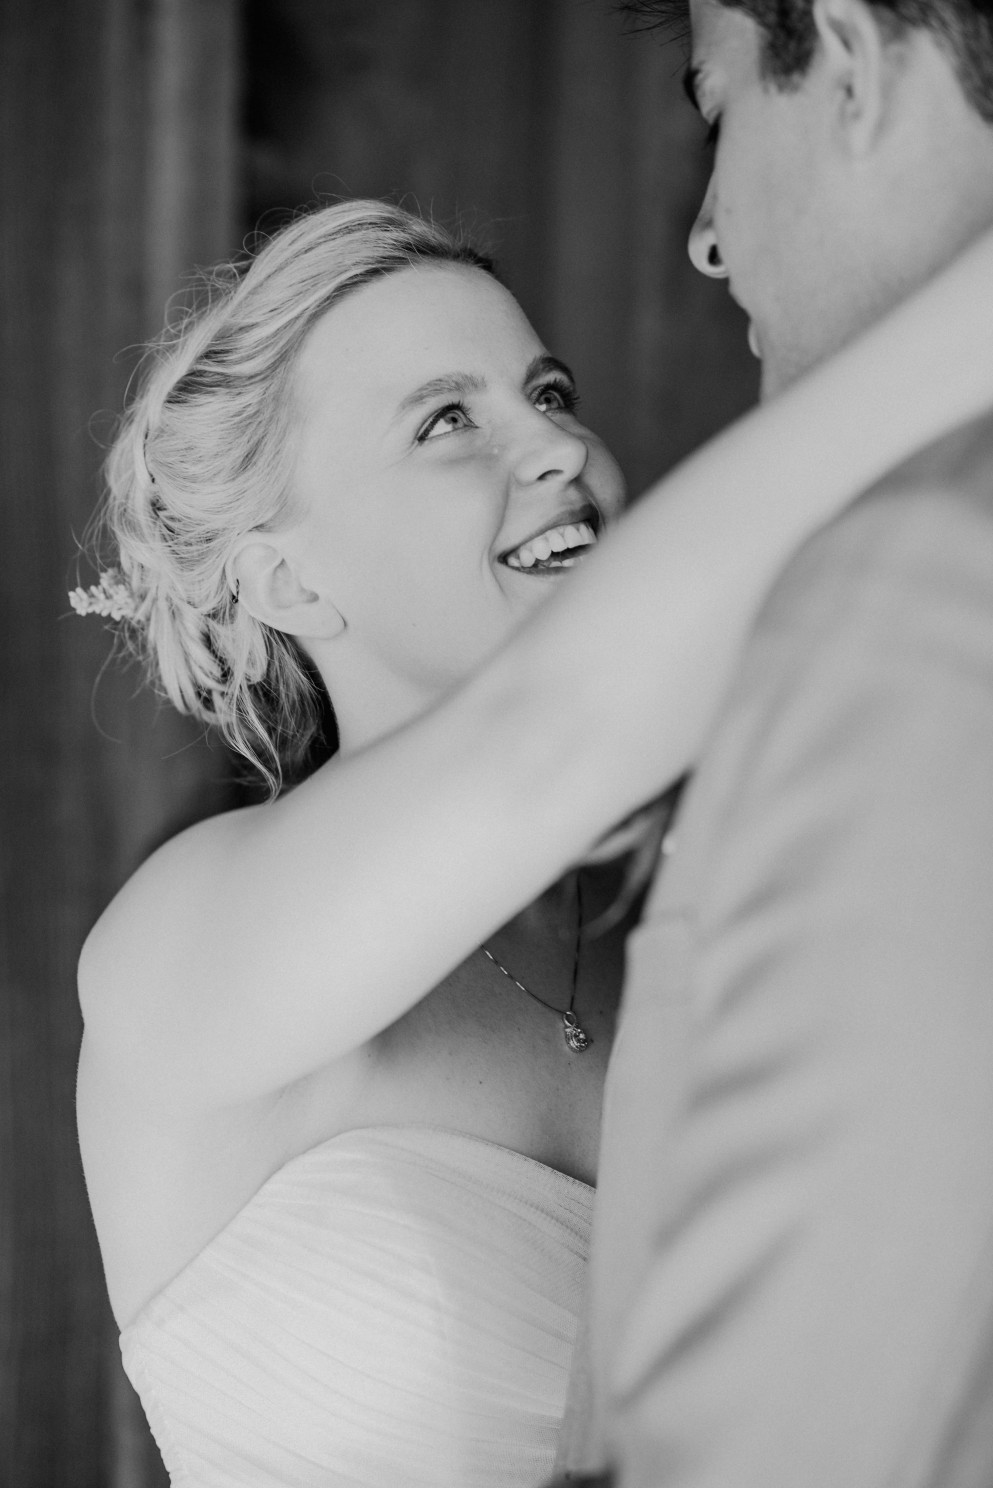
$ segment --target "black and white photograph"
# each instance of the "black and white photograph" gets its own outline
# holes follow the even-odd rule
[[[0,0],[0,482],[2,642],[0,649],[0,1488],[993,1488],[993,0]]]

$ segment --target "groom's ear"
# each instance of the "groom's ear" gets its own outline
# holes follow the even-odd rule
[[[890,122],[894,91],[900,68],[899,38],[869,0],[813,0],[812,13],[818,36],[828,92],[832,131],[839,146],[852,157],[861,158],[871,153]]]

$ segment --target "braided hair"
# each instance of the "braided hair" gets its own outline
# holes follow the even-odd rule
[[[227,572],[235,541],[247,532],[273,530],[290,514],[291,447],[287,390],[296,356],[309,330],[338,300],[372,280],[423,262],[449,262],[493,270],[490,261],[448,231],[392,204],[360,200],[323,207],[298,217],[247,258],[219,266],[202,283],[197,303],[149,348],[137,391],[126,410],[106,462],[107,498],[103,518],[132,600],[127,636],[146,661],[153,680],[178,709],[218,728],[226,741],[260,773],[273,797],[302,767],[321,728],[324,701],[306,657],[294,639],[257,620],[238,602]]]

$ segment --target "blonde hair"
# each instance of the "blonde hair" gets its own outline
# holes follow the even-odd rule
[[[230,745],[260,772],[274,796],[288,774],[299,771],[320,728],[322,699],[305,658],[293,639],[253,619],[231,590],[226,568],[235,540],[248,531],[273,529],[288,514],[290,474],[287,386],[297,353],[309,330],[339,299],[376,278],[425,261],[464,264],[492,271],[489,261],[448,231],[394,205],[361,199],[318,209],[297,218],[249,258],[221,265],[202,281],[199,303],[150,346],[137,392],[123,417],[106,463],[108,494],[104,515],[134,607],[126,634],[146,659],[152,678],[178,709],[218,728]]]

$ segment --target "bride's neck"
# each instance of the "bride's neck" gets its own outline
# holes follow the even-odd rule
[[[333,706],[341,757],[361,751],[422,715],[441,698],[442,693],[396,677],[363,678],[360,684],[336,675],[324,679]]]

